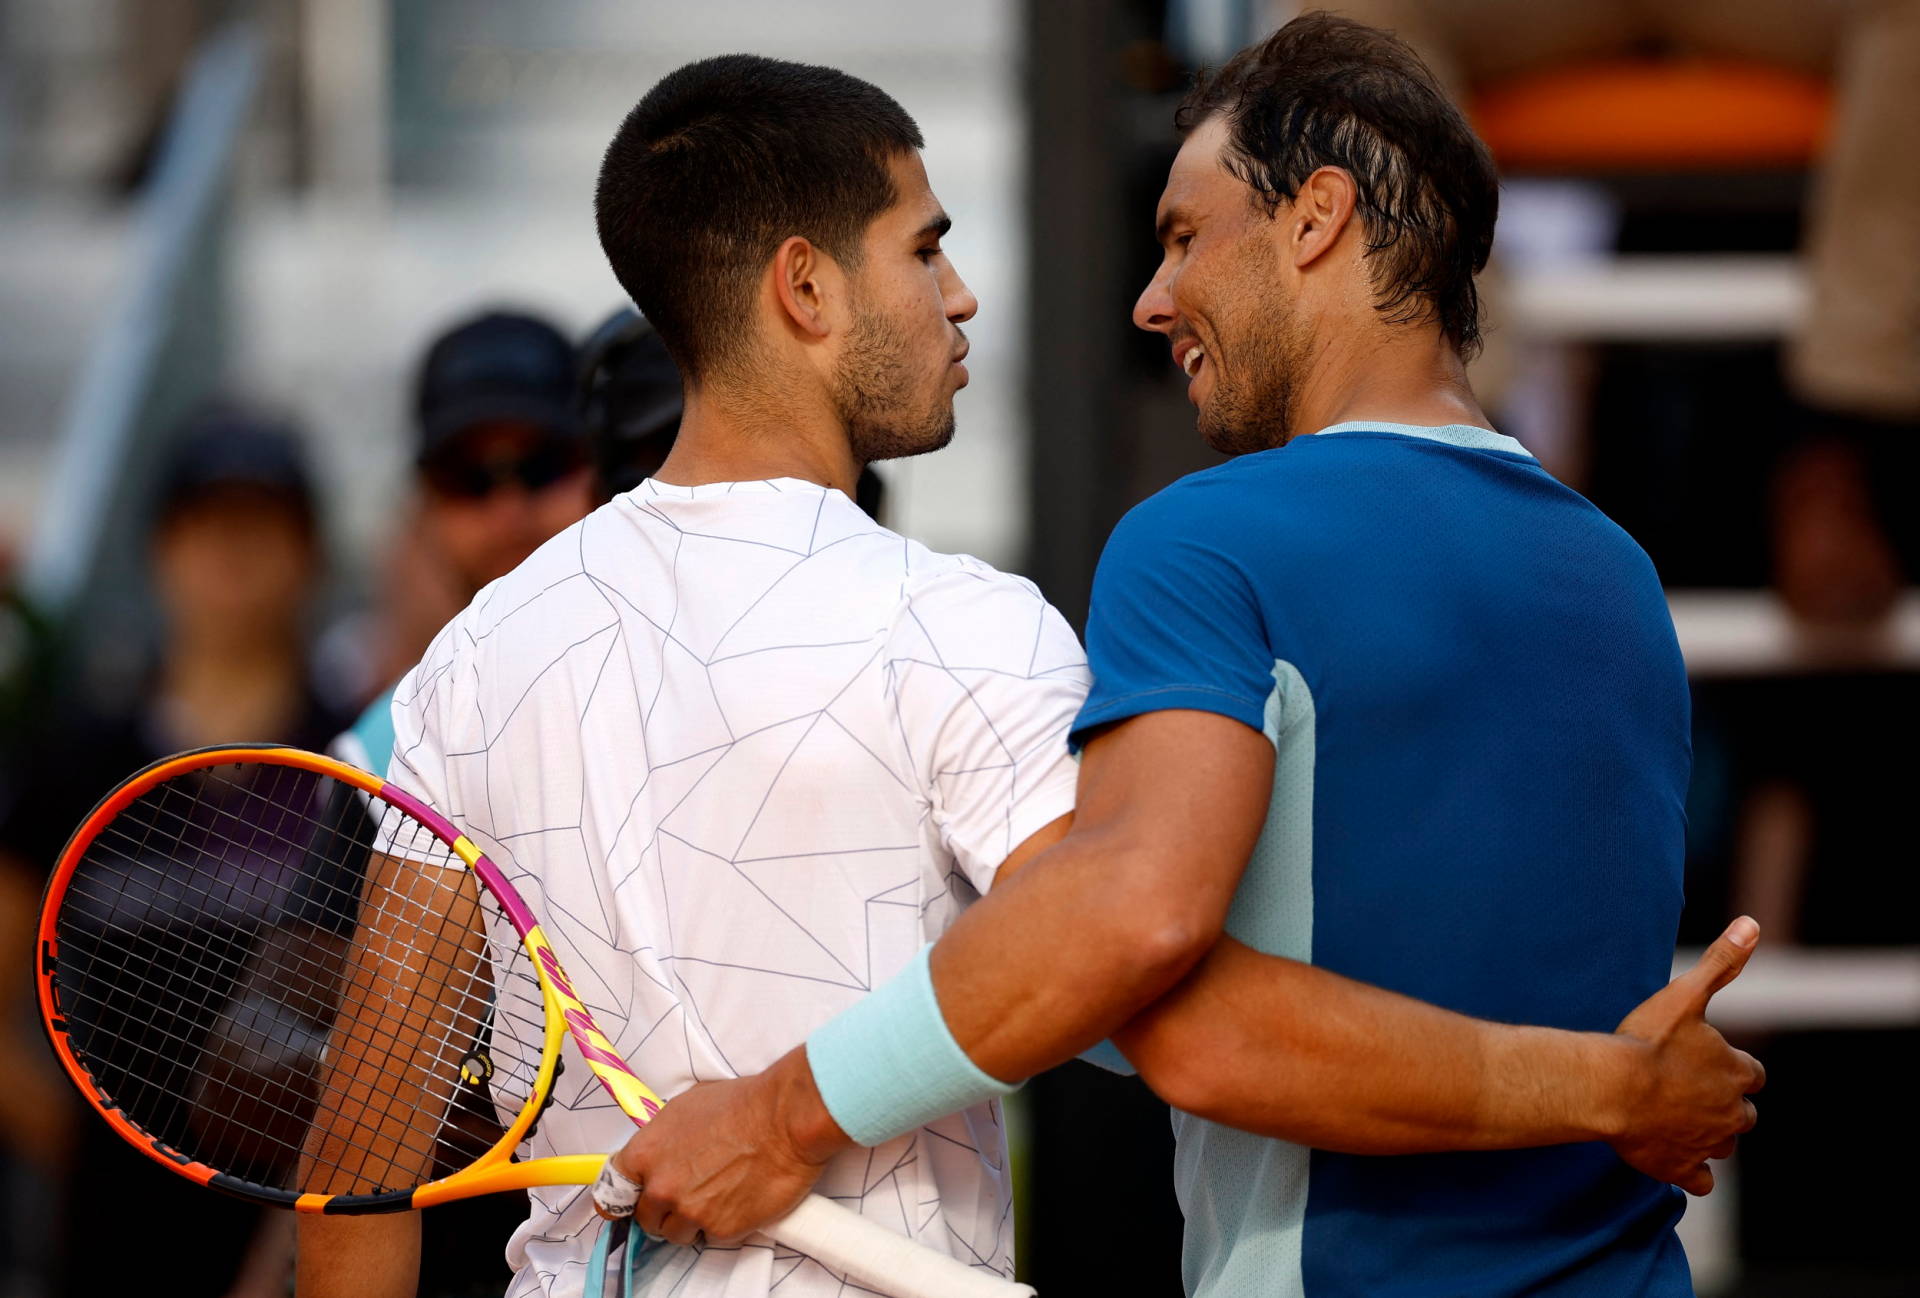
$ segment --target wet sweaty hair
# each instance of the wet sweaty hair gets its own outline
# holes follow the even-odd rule
[[[1222,163],[1254,191],[1254,200],[1272,216],[1320,166],[1339,167],[1353,176],[1377,310],[1390,323],[1436,322],[1466,359],[1480,348],[1480,304],[1473,277],[1487,264],[1498,207],[1498,181],[1491,155],[1412,50],[1391,33],[1316,11],[1297,18],[1219,68],[1203,72],[1176,112],[1176,125],[1185,133],[1222,114],[1229,132]]]
[[[782,241],[802,235],[846,266],[857,266],[866,227],[898,199],[888,168],[892,157],[924,146],[919,128],[901,106],[878,87],[834,69],[747,55],[727,55],[688,64],[659,81],[628,114],[605,154],[596,190],[596,217],[601,244],[616,277],[664,341],[680,369],[694,383],[742,359],[757,279]]]

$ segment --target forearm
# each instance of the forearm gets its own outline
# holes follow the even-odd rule
[[[294,1254],[296,1222],[289,1219],[290,1214],[270,1209],[263,1211],[240,1270],[226,1298],[285,1298],[287,1281]]]
[[[1215,935],[1201,927],[1190,931],[1175,921],[1158,923],[1127,902],[1126,894],[1113,886],[1114,861],[1098,835],[1073,836],[967,911],[932,950],[932,975],[939,1002],[954,1039],[981,1070],[1006,1081],[1018,1081],[1060,1063],[1106,1037],[1179,981]]]
[[[1134,718],[1090,742],[1083,756],[1078,806],[1071,833],[1029,864],[1012,861],[988,896],[965,912],[934,949],[931,974],[941,1009],[955,1040],[979,1068],[997,1078],[1016,1082],[1062,1062],[1111,1034],[1142,1008],[1169,990],[1214,946],[1270,802],[1274,750],[1262,734],[1218,715],[1164,711]]]
[[[300,1214],[297,1225],[296,1298],[414,1298],[418,1285],[421,1233],[418,1212],[356,1216]]]
[[[1390,1154],[1522,1147],[1608,1138],[1620,1128],[1631,1067],[1630,1046],[1612,1036],[1486,1023],[1293,961],[1269,957],[1226,938],[1173,991],[1146,1009],[1117,1034],[1116,1041],[1152,1087],[1174,1107],[1235,1127],[1343,1153]]]

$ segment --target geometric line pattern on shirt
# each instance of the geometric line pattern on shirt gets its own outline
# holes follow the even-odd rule
[[[938,556],[873,524],[838,492],[782,480],[687,489],[646,482],[549,543],[451,622],[395,695],[395,779],[444,811],[499,865],[540,916],[583,997],[635,1070],[662,1091],[762,1067],[825,1018],[898,969],[990,881],[992,870],[1023,837],[1070,809],[1073,771],[1063,739],[1087,686],[1084,658],[1073,635],[1030,584],[962,557]],[[1011,1228],[997,1105],[984,1105],[831,1167],[819,1190],[979,1266],[1010,1269]],[[681,1250],[651,1293],[839,1293],[838,1279],[786,1249]],[[514,1247],[522,1264],[512,1293],[574,1293],[596,1221],[578,1192],[540,1192]],[[584,1066],[566,1071],[528,1152],[567,1152],[553,1142],[619,1140],[626,1120]]]

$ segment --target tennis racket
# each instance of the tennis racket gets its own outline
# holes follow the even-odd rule
[[[317,1213],[399,1212],[491,1192],[594,1182],[606,1158],[601,1153],[512,1161],[551,1097],[565,1040],[636,1125],[663,1106],[592,1018],[527,904],[475,844],[419,800],[370,774],[323,756],[280,746],[229,746],[192,751],[154,763],[109,793],[70,838],[49,881],[40,921],[36,965],[40,1009],[56,1056],[92,1107],[134,1148],[190,1181],[261,1203]],[[815,1195],[765,1232],[865,1286],[901,1298],[1012,1298],[1034,1290],[956,1261]]]

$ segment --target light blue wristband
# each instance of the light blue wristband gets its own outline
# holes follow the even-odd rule
[[[982,1072],[961,1049],[948,1029],[931,980],[928,945],[918,952],[903,971],[814,1032],[806,1043],[808,1062],[825,1105],[843,1131],[862,1146],[873,1146],[975,1104],[1009,1094],[1018,1088]]]

